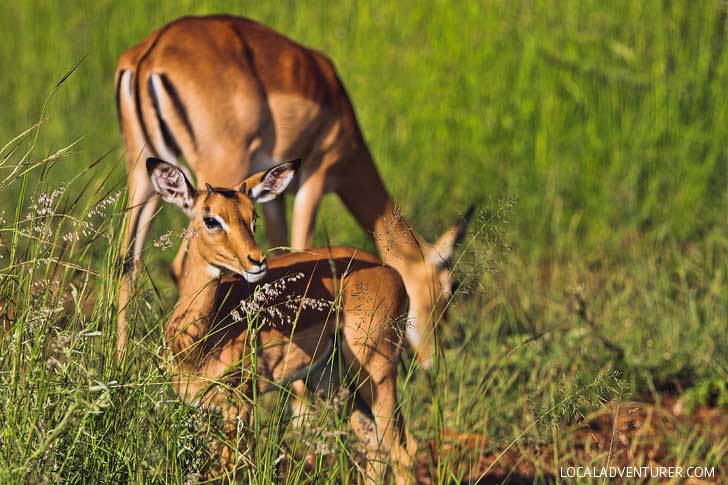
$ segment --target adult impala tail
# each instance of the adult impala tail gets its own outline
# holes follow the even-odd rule
[[[350,424],[367,449],[367,482],[382,483],[385,479],[387,462],[391,463],[397,483],[410,483],[416,442],[407,438],[396,395],[397,368],[402,345],[407,307],[406,291],[398,273],[362,251],[346,247],[316,249],[267,259],[254,238],[255,212],[252,204],[276,198],[292,179],[298,163],[284,163],[245,180],[236,190],[207,187],[201,191],[194,190],[180,169],[152,157],[147,163],[153,188],[164,200],[181,208],[190,219],[194,234],[190,239],[187,260],[180,283],[180,298],[166,327],[165,339],[172,356],[173,383],[178,394],[187,400],[221,409],[228,441],[236,443],[237,422],[247,423],[255,388],[259,394],[304,378],[312,390],[328,390],[335,385],[347,385],[354,393]],[[229,470],[236,464],[237,450],[225,444],[217,444],[222,460]],[[236,277],[219,278],[223,269],[235,273]]]
[[[428,245],[398,214],[377,170],[362,135],[352,105],[331,61],[320,53],[300,45],[266,27],[247,19],[224,16],[182,18],[165,26],[122,54],[116,74],[117,106],[127,154],[128,184],[131,203],[125,245],[125,275],[121,284],[118,350],[122,354],[126,340],[125,310],[129,297],[132,277],[159,200],[147,176],[143,161],[156,155],[181,168],[183,159],[195,174],[198,188],[210,185],[232,186],[250,173],[268,169],[281,160],[303,158],[302,166],[291,187],[295,193],[291,245],[295,250],[310,247],[316,212],[323,193],[336,192],[364,229],[374,236],[381,257],[402,275],[410,300],[413,324],[407,335],[421,362],[427,363],[434,352],[433,323],[440,319],[450,295],[451,282],[448,268],[457,242],[464,234],[468,218],[450,228],[436,244]],[[263,204],[268,240],[272,247],[287,245],[285,206],[281,197]],[[185,252],[182,247],[172,268],[176,276],[181,275]]]

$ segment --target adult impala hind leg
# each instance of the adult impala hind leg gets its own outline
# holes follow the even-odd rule
[[[126,313],[133,289],[132,286],[137,274],[144,242],[154,215],[159,205],[159,199],[152,186],[143,163],[135,166],[129,177],[130,211],[128,226],[124,240],[123,246],[125,253],[123,257],[123,263],[124,267],[119,290],[119,314],[117,324],[117,359],[121,358],[125,350],[127,338],[127,328]],[[142,170],[144,176],[139,175]],[[143,166],[140,171],[139,165]]]
[[[119,289],[119,313],[117,321],[117,360],[121,359],[125,349],[127,337],[126,311],[131,296],[133,283],[141,256],[141,250],[152,218],[157,208],[159,200],[153,188],[146,170],[145,161],[148,157],[153,155],[153,150],[147,142],[137,120],[134,104],[133,81],[134,75],[131,70],[120,69],[117,75],[117,101],[127,161],[128,199],[129,214],[123,239],[122,254],[123,272]]]

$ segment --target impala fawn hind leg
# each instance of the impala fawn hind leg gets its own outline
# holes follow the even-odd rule
[[[413,479],[412,474],[413,456],[416,449],[416,443],[408,438],[396,398],[396,365],[394,373],[389,370],[381,369],[373,376],[363,369],[359,372],[354,408],[350,418],[350,426],[365,447],[367,458],[367,483],[383,483],[387,470],[387,460],[391,463],[396,484],[412,483]]]
[[[367,450],[367,481],[371,483],[382,483],[386,476],[388,457],[392,467],[396,484],[413,483],[412,473],[413,457],[416,450],[416,442],[408,437],[398,404],[396,390],[397,368],[403,340],[402,331],[393,312],[385,311],[381,303],[378,308],[373,309],[370,324],[366,323],[364,314],[345,316],[343,353],[348,375],[353,376],[353,388],[355,392],[355,407],[350,420],[350,425]],[[351,324],[358,319],[359,325]]]

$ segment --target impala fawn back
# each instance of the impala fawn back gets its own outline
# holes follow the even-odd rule
[[[291,245],[292,249],[310,248],[315,216],[324,193],[335,192],[364,229],[373,236],[382,259],[401,274],[409,296],[411,322],[407,335],[421,362],[427,366],[434,352],[433,324],[439,320],[452,293],[449,267],[457,243],[464,235],[469,215],[451,228],[433,245],[428,245],[399,214],[387,192],[362,135],[351,103],[331,61],[320,53],[304,47],[266,27],[247,19],[223,16],[181,18],[156,31],[121,56],[116,74],[117,109],[126,147],[130,213],[125,245],[125,273],[120,290],[120,312],[118,328],[118,353],[122,355],[126,340],[125,308],[130,298],[132,278],[152,219],[159,203],[141,160],[156,155],[179,167],[184,159],[196,176],[198,189],[206,184],[234,186],[250,173],[272,167],[279,160],[303,158],[300,173],[292,185],[295,192]],[[284,200],[276,198],[263,205],[269,244],[274,247],[288,244]],[[178,279],[183,272],[185,248],[180,249],[172,269]]]
[[[387,454],[398,483],[410,482],[414,441],[408,443],[396,396],[397,367],[402,345],[407,309],[407,293],[397,272],[370,255],[350,247],[325,248],[267,258],[254,239],[256,215],[252,204],[271,200],[281,193],[293,178],[298,162],[288,162],[246,179],[237,190],[210,187],[197,192],[178,168],[152,157],[146,162],[152,185],[163,200],[179,206],[191,220],[187,260],[180,283],[180,298],[166,327],[165,340],[172,357],[172,372],[175,391],[188,401],[218,408],[222,414],[224,432],[234,442],[237,420],[247,424],[254,392],[264,393],[308,376],[307,386],[328,388],[342,377],[355,395],[350,425],[367,448],[367,480],[378,484],[385,478]],[[223,464],[230,469],[236,465],[236,451],[224,444],[217,447]],[[235,276],[220,278],[223,270],[231,271]],[[337,370],[333,362],[343,363]]]

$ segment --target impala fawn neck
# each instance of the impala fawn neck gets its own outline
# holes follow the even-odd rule
[[[204,351],[203,342],[209,331],[214,319],[217,307],[217,292],[219,276],[219,270],[212,267],[202,259],[197,250],[194,236],[189,244],[188,262],[185,273],[180,283],[180,296],[166,329],[166,342],[175,360],[182,361],[198,361]]]

